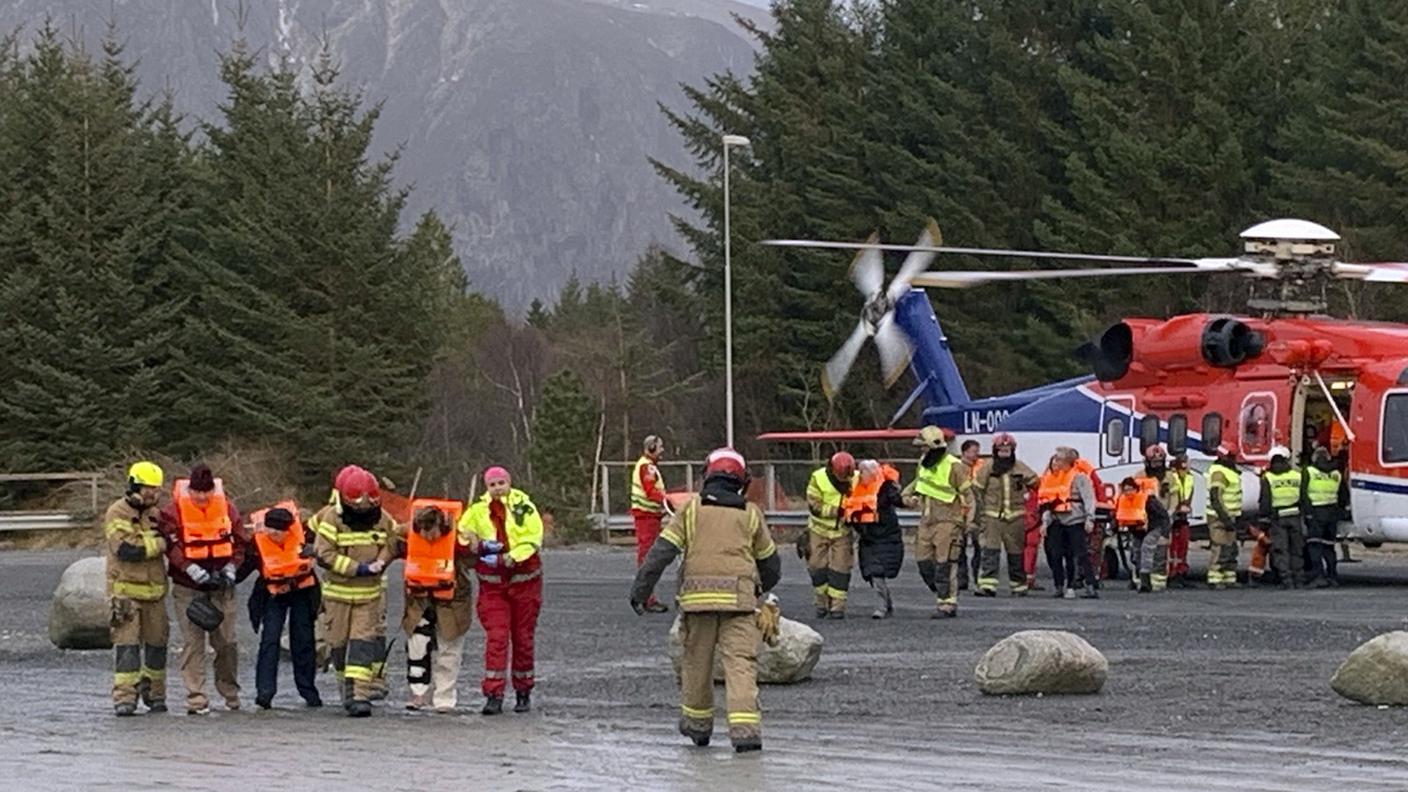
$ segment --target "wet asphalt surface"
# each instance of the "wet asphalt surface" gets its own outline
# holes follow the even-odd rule
[[[827,641],[812,681],[763,689],[765,751],[735,757],[719,724],[713,749],[695,750],[674,732],[678,700],[664,647],[671,616],[636,617],[625,602],[634,556],[623,549],[548,550],[546,602],[538,634],[538,690],[532,715],[478,716],[482,633],[476,625],[467,643],[457,715],[406,712],[403,637],[391,658],[392,697],[370,719],[350,720],[340,712],[331,675],[318,677],[329,707],[304,710],[284,664],[274,711],[252,711],[255,636],[242,614],[240,667],[246,710],[186,717],[179,674],[178,631],[173,628],[169,715],[116,720],[110,709],[110,653],[56,651],[46,637],[50,596],[64,567],[83,552],[0,552],[0,775],[10,789],[418,789],[637,789],[990,788],[1408,789],[1408,710],[1362,707],[1335,696],[1327,681],[1350,650],[1380,632],[1408,628],[1408,554],[1356,552],[1365,562],[1342,567],[1346,586],[1326,591],[1184,590],[1141,596],[1109,583],[1100,601],[963,596],[959,619],[931,621],[932,600],[909,563],[894,586],[897,614],[887,621],[870,620],[871,593],[857,577],[850,620],[814,622],[805,571],[789,549],[780,593],[785,615],[814,624]],[[1102,694],[1082,697],[992,698],[977,692],[973,666],[990,645],[1014,631],[1035,628],[1073,630],[1106,654],[1111,672]],[[399,622],[400,596],[390,604],[393,631]]]

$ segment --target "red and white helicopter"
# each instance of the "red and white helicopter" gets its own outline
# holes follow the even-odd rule
[[[987,444],[995,432],[1008,431],[1019,437],[1019,455],[1039,470],[1057,445],[1074,447],[1099,468],[1104,482],[1116,482],[1140,467],[1143,447],[1164,442],[1172,453],[1186,452],[1200,479],[1220,441],[1233,440],[1246,464],[1244,490],[1251,509],[1257,496],[1256,469],[1279,444],[1303,458],[1316,442],[1346,455],[1352,517],[1340,535],[1371,545],[1408,541],[1408,325],[1325,317],[1325,287],[1337,279],[1390,283],[1408,283],[1408,263],[1349,263],[1337,257],[1337,233],[1305,220],[1279,219],[1257,224],[1242,233],[1243,253],[1231,258],[1149,258],[1049,252],[943,247],[932,228],[919,245],[773,240],[768,245],[858,250],[851,276],[868,299],[857,332],[827,366],[825,387],[837,389],[867,337],[874,337],[890,376],[907,361],[919,384],[900,414],[919,396],[927,400],[922,425],[942,425]],[[1079,351],[1093,375],[991,399],[969,400],[922,288],[969,288],[1011,281],[1166,274],[1241,275],[1255,280],[1248,316],[1190,314],[1164,319],[1129,318],[1113,325]],[[1016,271],[926,271],[929,261],[941,254],[1084,262],[1102,267]],[[774,432],[759,437],[771,441],[849,441],[898,439],[914,435],[915,428],[849,432]],[[881,292],[885,251],[910,253],[895,282]],[[1192,519],[1202,523],[1207,488],[1199,483]]]

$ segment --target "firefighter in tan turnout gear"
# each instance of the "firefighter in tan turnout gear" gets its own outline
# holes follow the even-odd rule
[[[1004,554],[1007,562],[1010,591],[1015,596],[1025,596],[1028,590],[1022,556],[1025,545],[1027,492],[1039,486],[1040,476],[1032,469],[1015,458],[1016,440],[1011,434],[1004,432],[994,436],[992,463],[983,466],[972,480],[975,502],[974,512],[980,527],[981,564],[975,593],[980,596],[996,597],[999,570]]]
[[[351,717],[369,717],[375,680],[379,677],[385,662],[385,569],[394,556],[396,525],[380,508],[380,487],[375,476],[355,465],[342,468],[335,481],[335,500],[308,521],[316,535],[314,547],[319,566],[325,570],[322,586],[322,604],[327,626],[326,638],[334,668],[339,676],[343,706]]]
[[[700,747],[709,745],[713,729],[713,659],[719,652],[725,677],[728,734],[737,753],[762,749],[756,666],[760,632],[756,612],[761,594],[773,588],[779,580],[781,564],[761,511],[743,498],[746,481],[744,458],[731,449],[718,449],[708,456],[702,491],[683,505],[652,547],[635,578],[629,600],[637,614],[642,614],[662,573],[677,556],[683,555],[677,598],[684,651],[680,674],[683,707],[678,730]]]
[[[809,514],[807,535],[799,542],[799,553],[806,559],[815,594],[815,610],[818,618],[844,619],[854,553],[852,529],[844,520],[843,501],[850,492],[856,468],[854,457],[845,451],[833,455],[827,465],[814,471],[808,484],[807,497]]]
[[[915,480],[906,487],[903,494],[907,507],[921,509],[921,515],[915,543],[915,553],[921,577],[935,595],[938,605],[934,618],[953,617],[957,615],[958,565],[963,537],[965,504],[968,498],[971,483],[966,464],[947,452],[954,437],[953,431],[927,425],[913,443],[924,449]]]
[[[113,701],[116,716],[135,715],[139,696],[150,712],[165,712],[165,681],[169,626],[166,609],[167,576],[163,558],[167,549],[165,541],[156,528],[158,502],[164,474],[156,464],[143,461],[132,465],[128,474],[127,492],[107,509],[103,521],[107,547],[107,584],[111,607],[110,632],[114,653]]]

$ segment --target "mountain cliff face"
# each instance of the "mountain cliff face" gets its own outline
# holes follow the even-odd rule
[[[302,67],[314,61],[324,38],[341,64],[344,83],[383,105],[375,145],[378,151],[402,150],[396,179],[413,188],[408,217],[434,207],[452,227],[473,288],[498,296],[510,310],[520,310],[535,297],[551,300],[572,272],[589,281],[625,273],[649,243],[676,241],[667,214],[684,209],[676,195],[650,170],[648,156],[683,165],[687,157],[656,105],[684,108],[679,83],[696,83],[721,70],[750,71],[753,47],[730,17],[733,12],[765,23],[764,11],[725,0],[242,0],[10,0],[0,8],[0,28],[31,30],[49,15],[61,30],[94,43],[113,19],[148,93],[171,87],[182,112],[204,119],[216,119],[224,91],[218,80],[217,58],[239,35],[273,64],[283,57]]]

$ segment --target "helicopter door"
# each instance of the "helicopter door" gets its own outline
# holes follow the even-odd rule
[[[1102,403],[1100,433],[1099,467],[1105,468],[1130,462],[1134,444],[1133,412],[1135,404],[1133,396],[1115,396],[1107,399]]]

